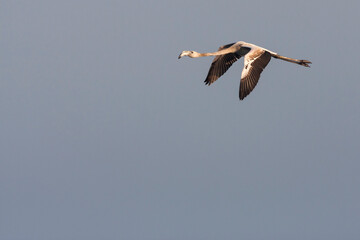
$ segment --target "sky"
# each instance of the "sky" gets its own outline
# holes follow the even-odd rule
[[[0,13],[0,239],[8,240],[115,239],[140,240],[291,239],[295,240],[312,239],[358,239],[360,235],[360,89],[358,59],[360,36],[358,28],[360,3],[356,1],[266,1],[196,1],[94,0],[31,1],[2,1]],[[176,59],[182,50],[205,52],[216,51],[219,46],[238,41],[251,42],[285,56],[313,61],[310,69],[276,59],[271,60],[254,91],[243,101],[239,101],[238,92],[243,60],[239,60],[218,80],[209,87],[203,84],[213,58]]]

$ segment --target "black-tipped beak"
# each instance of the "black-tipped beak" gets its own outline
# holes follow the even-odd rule
[[[181,54],[178,56],[178,60],[179,59],[182,57]]]

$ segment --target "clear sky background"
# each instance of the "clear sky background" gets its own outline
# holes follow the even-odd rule
[[[327,239],[360,239],[360,75],[359,58],[360,46],[359,15],[360,5],[359,1],[196,1],[192,0],[172,1],[115,1],[65,0],[59,1],[1,1],[0,19],[0,240],[92,239],[161,240],[274,239],[280,240]],[[205,52],[215,51],[221,45],[241,40],[253,43],[289,57],[312,60],[313,64],[310,69],[272,58],[254,91],[243,101],[238,100],[238,91],[243,60],[237,61],[222,78],[209,87],[203,83],[213,58],[189,59],[176,59],[182,50]]]

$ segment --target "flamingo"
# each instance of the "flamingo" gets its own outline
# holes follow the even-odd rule
[[[178,58],[179,59],[184,56],[187,56],[191,58],[195,58],[209,56],[215,56],[210,67],[208,74],[204,82],[207,86],[213,83],[227,71],[232,65],[235,62],[243,56],[244,56],[244,65],[241,76],[239,92],[239,97],[242,101],[254,89],[260,77],[260,75],[269,62],[272,57],[293,63],[295,63],[305,67],[310,67],[311,62],[307,60],[300,60],[282,56],[276,53],[250,43],[241,41],[221,46],[216,52],[204,53],[199,53],[195,51],[182,51]]]

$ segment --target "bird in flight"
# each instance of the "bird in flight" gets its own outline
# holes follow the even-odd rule
[[[301,66],[310,67],[311,62],[307,60],[300,60],[282,56],[276,53],[250,43],[240,41],[234,43],[228,44],[220,47],[217,52],[205,53],[200,53],[193,51],[182,51],[178,58],[185,56],[193,58],[209,56],[215,56],[215,57],[211,65],[207,76],[204,82],[206,85],[210,85],[225,73],[231,66],[235,62],[243,56],[244,56],[244,67],[241,76],[239,92],[239,97],[242,101],[254,89],[258,81],[263,70],[267,65],[272,57],[301,65]]]

